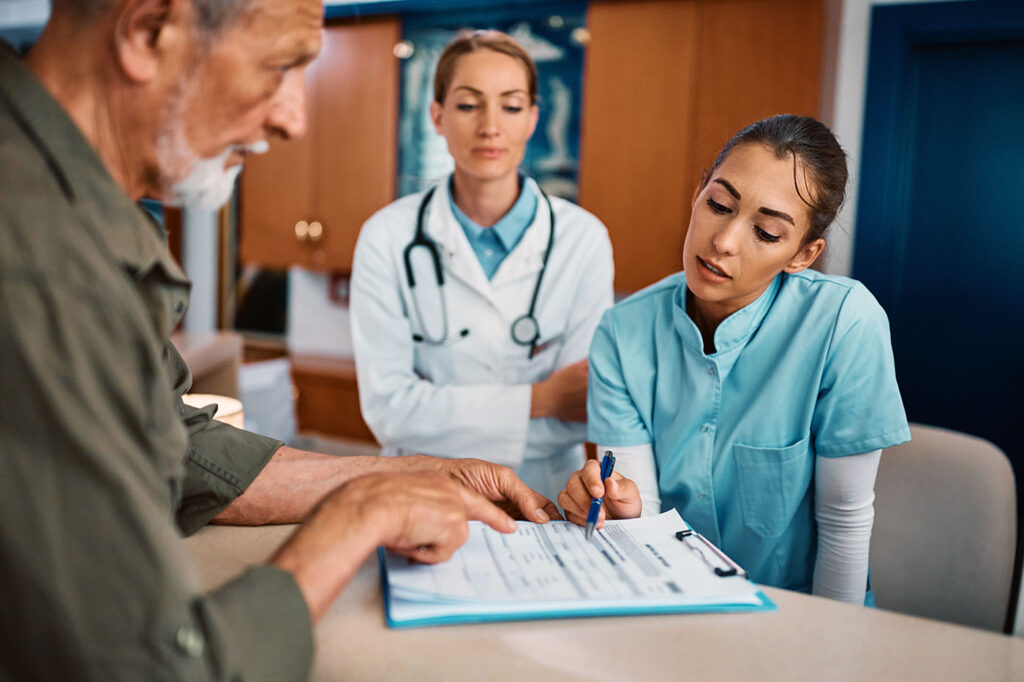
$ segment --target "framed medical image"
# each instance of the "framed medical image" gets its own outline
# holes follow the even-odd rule
[[[396,47],[396,54],[402,59],[399,116],[399,156],[397,186],[399,196],[420,191],[451,172],[454,165],[443,138],[436,132],[430,119],[429,110],[433,95],[433,76],[438,59],[445,46],[463,29],[495,29],[510,34],[531,56],[538,66],[538,101],[540,112],[537,128],[527,147],[522,170],[537,181],[547,193],[576,200],[579,153],[579,135],[584,51],[588,38],[585,27],[586,4],[573,2],[408,13],[402,16],[402,43]]]

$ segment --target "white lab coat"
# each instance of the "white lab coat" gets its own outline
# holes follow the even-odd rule
[[[534,312],[540,326],[540,344],[559,338],[530,360],[529,347],[516,344],[511,337],[511,323],[527,311],[550,235],[548,207],[533,179],[527,179],[524,190],[539,194],[535,218],[489,282],[450,206],[442,185],[434,194],[425,212],[425,234],[437,243],[443,263],[450,343],[439,345],[414,341],[413,334],[441,337],[443,314],[440,293],[426,250],[417,247],[413,261],[416,288],[409,288],[402,254],[415,234],[416,217],[424,192],[403,197],[376,213],[363,226],[355,250],[350,293],[353,342],[361,406],[364,419],[388,455],[420,453],[446,457],[476,457],[512,467],[527,484],[554,500],[572,471],[582,465],[586,425],[550,419],[530,419],[531,386],[558,369],[587,358],[591,338],[603,312],[613,303],[613,260],[607,230],[597,218],[580,207],[556,197],[550,198],[556,218],[555,239]],[[423,321],[416,312],[412,291],[416,293]]]

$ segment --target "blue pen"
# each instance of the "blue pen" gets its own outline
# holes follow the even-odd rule
[[[592,500],[588,513],[585,528],[585,537],[588,542],[591,539],[597,523],[603,500],[603,495]],[[610,450],[606,450],[601,465],[601,479],[603,483],[613,472],[615,462],[615,458]]]

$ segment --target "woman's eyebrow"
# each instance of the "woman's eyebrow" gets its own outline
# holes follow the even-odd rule
[[[786,221],[795,226],[795,223],[792,217],[788,214],[784,212],[764,207],[759,208],[760,213],[773,217],[779,218]]]
[[[720,184],[737,200],[741,199],[741,195],[727,180],[720,178],[717,178],[713,181]]]
[[[459,85],[453,89],[456,90],[465,90],[477,96],[481,96],[485,93],[477,89],[467,85]],[[528,95],[527,91],[520,89],[507,90],[499,94],[503,97],[517,94]]]
[[[795,226],[795,222],[789,214],[778,210],[765,207],[760,207],[759,212],[765,215],[778,218],[788,222]],[[721,178],[717,178],[713,181],[718,183],[724,187],[735,199],[740,200],[742,195],[726,180]]]

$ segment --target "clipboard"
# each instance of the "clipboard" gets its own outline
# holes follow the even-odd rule
[[[540,526],[522,521],[516,535],[531,536],[511,539],[476,522],[471,523],[470,539],[448,562],[433,567],[412,563],[406,558],[378,549],[384,606],[388,627],[399,629],[438,625],[562,618],[776,610],[776,606],[730,558],[683,522],[674,509],[657,517],[606,522],[604,529],[594,535],[595,545],[582,544],[583,527],[557,520]]]

